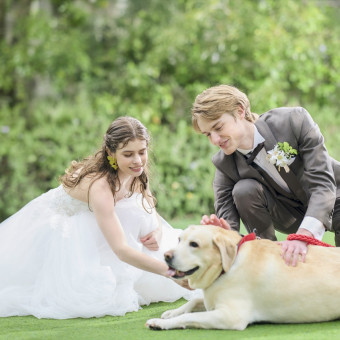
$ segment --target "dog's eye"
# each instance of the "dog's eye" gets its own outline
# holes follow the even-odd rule
[[[190,244],[190,246],[195,248],[199,247],[198,243],[194,242],[190,242],[189,246]]]

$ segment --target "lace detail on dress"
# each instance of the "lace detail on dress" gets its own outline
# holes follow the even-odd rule
[[[59,214],[70,216],[73,216],[79,213],[86,212],[90,211],[87,203],[81,201],[74,198],[67,194],[61,184],[60,186],[47,192],[46,195],[51,195],[51,200],[49,200],[50,204],[48,208]]]
[[[30,210],[37,219],[44,211],[44,215],[50,216],[48,226],[52,229],[56,231],[58,230],[62,238],[69,238],[71,235],[72,223],[69,219],[85,213],[91,213],[86,203],[73,198],[67,194],[61,184],[58,188],[52,189],[33,200],[30,204],[34,203],[35,209]]]

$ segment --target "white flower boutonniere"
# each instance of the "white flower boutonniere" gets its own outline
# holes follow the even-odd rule
[[[286,142],[280,142],[275,145],[273,149],[267,152],[267,159],[270,163],[275,165],[276,167],[277,165],[279,172],[281,167],[284,168],[287,173],[290,171],[289,166],[294,160],[296,155],[298,154],[296,149],[294,149]]]

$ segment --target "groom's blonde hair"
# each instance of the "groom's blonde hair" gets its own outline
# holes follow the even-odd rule
[[[224,114],[226,113],[236,117],[237,114],[240,108],[244,109],[245,113],[245,119],[254,123],[258,116],[257,114],[251,113],[249,100],[246,95],[234,86],[226,85],[219,85],[207,89],[197,96],[192,107],[192,123],[194,128],[198,133],[200,130],[197,123],[198,119],[202,119],[210,121],[218,119]]]

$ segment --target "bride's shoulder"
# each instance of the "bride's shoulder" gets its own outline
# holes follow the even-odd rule
[[[100,194],[105,195],[105,193],[112,195],[109,184],[105,178],[101,178],[95,179],[92,177],[87,176],[82,179],[74,188],[65,188],[66,192],[72,197],[85,202],[89,202],[89,193],[92,198],[96,196],[100,199]]]
[[[99,212],[110,211],[114,208],[114,197],[111,188],[109,184],[105,178],[99,178],[91,183],[91,186],[89,186],[89,201],[90,207]]]
[[[100,178],[92,180],[90,178],[88,184],[89,192],[93,194],[99,193],[97,194],[108,194],[112,195],[111,187],[110,186],[106,178],[104,177],[102,177]]]

